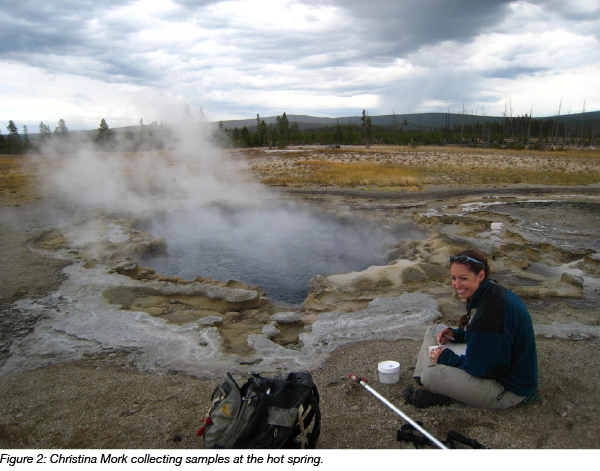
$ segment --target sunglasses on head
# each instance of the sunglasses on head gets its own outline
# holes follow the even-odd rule
[[[482,262],[472,258],[465,255],[461,255],[457,256],[451,255],[449,258],[450,263],[459,263],[463,264],[467,262],[468,261],[474,262],[482,265],[485,270],[485,266]]]

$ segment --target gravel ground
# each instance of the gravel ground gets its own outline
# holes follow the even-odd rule
[[[347,378],[350,372],[369,379],[370,385],[414,420],[422,420],[426,430],[443,441],[451,429],[492,448],[600,448],[598,389],[600,384],[598,340],[568,341],[538,337],[541,402],[503,411],[484,410],[457,403],[449,406],[420,409],[404,404],[401,390],[413,385],[412,370],[419,347],[418,342],[406,341],[360,343],[340,348],[313,376],[321,395],[322,431],[317,448],[334,449],[412,448],[412,444],[396,441],[396,430],[405,422],[362,387]],[[202,380],[180,375],[159,376],[139,373],[125,363],[117,352],[106,358],[90,358],[77,362],[23,372],[4,378],[0,385],[0,448],[62,448],[185,449],[202,447],[202,441],[194,434],[209,405],[211,392],[220,379]],[[394,385],[385,385],[378,382],[377,362],[394,358],[402,363],[401,381]],[[244,376],[235,377],[242,384]]]

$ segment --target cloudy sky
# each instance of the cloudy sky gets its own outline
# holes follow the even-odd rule
[[[518,1],[486,0],[243,0],[239,1],[203,0],[60,0],[4,0],[0,23],[0,123],[3,134],[9,119],[35,133],[41,120],[53,129],[62,117],[70,129],[94,129],[104,117],[111,127],[178,118],[187,103],[197,116],[201,106],[210,121],[276,115],[281,113],[336,117],[359,115],[364,108],[370,115],[458,111],[464,106],[467,112],[501,115],[506,107],[516,115],[532,112],[534,116],[556,115],[562,99],[562,113],[600,110],[600,0],[540,0]]]

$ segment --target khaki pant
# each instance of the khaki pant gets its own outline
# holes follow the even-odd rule
[[[433,364],[430,359],[428,347],[438,345],[436,334],[436,326],[427,329],[419,355],[414,374],[415,378],[420,377],[422,383],[426,388],[435,393],[444,395],[461,402],[482,408],[497,409],[505,409],[519,404],[525,397],[517,395],[505,389],[501,384],[494,380],[475,377],[461,369],[439,364]]]

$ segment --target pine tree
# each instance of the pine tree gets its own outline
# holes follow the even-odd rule
[[[289,121],[285,112],[284,112],[281,118],[277,117],[278,129],[279,133],[281,137],[280,141],[280,145],[286,146],[289,140]]]
[[[29,147],[30,143],[28,133],[28,129],[26,125],[23,125],[23,129],[24,143],[23,141],[24,150],[27,150]]]
[[[97,140],[99,144],[103,147],[105,147],[110,138],[110,131],[109,127],[104,118],[102,118],[98,128],[98,133]]]
[[[11,120],[9,120],[9,125],[8,123],[7,130],[9,131],[9,135],[19,137],[18,129],[14,122]]]
[[[251,146],[251,141],[250,137],[249,132],[246,126],[243,126],[240,137],[242,142],[240,143],[244,146],[247,147]]]
[[[51,134],[50,128],[49,126],[44,124],[42,120],[39,125],[39,143],[42,144],[47,141]]]
[[[256,145],[259,146],[263,146],[266,144],[268,131],[267,126],[264,120],[261,120],[260,124],[258,126],[256,140]]]
[[[50,128],[49,126],[44,124],[43,121],[41,121],[39,127],[39,131],[40,135],[42,135],[46,136],[51,133]]]
[[[8,153],[13,154],[17,154],[21,153],[22,147],[21,139],[17,127],[13,121],[10,119],[7,128],[8,132],[9,130],[9,134],[7,137],[7,149]]]
[[[363,108],[361,120],[362,122],[363,138],[365,146],[368,148],[370,147],[372,139],[372,124],[371,119],[366,113]]]
[[[68,127],[67,127],[65,122],[64,119],[61,118],[58,123],[58,125],[55,129],[54,132],[55,134],[66,135],[68,131]]]
[[[98,130],[100,134],[108,133],[109,131],[109,127],[104,118],[102,118]]]

